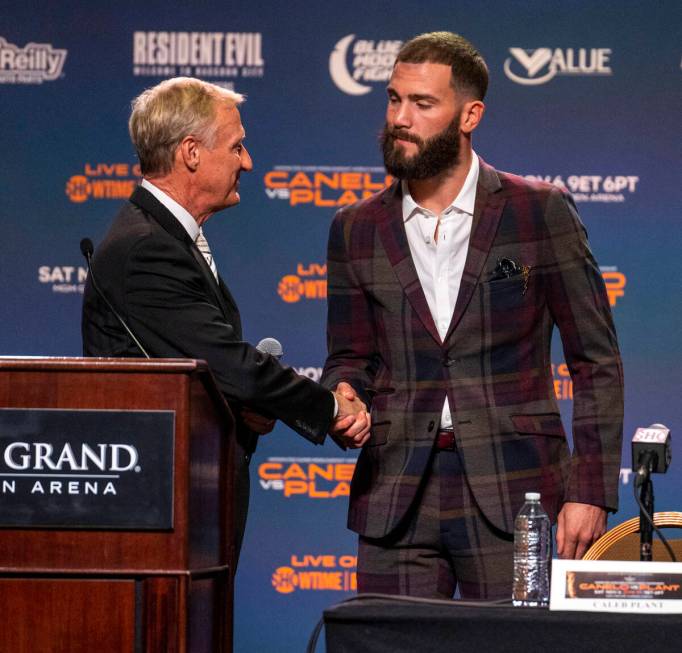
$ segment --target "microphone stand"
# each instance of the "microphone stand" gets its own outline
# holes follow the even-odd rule
[[[640,561],[652,561],[652,537],[653,529],[651,523],[640,507]],[[650,478],[648,471],[642,483],[641,492],[641,501],[644,508],[653,520],[654,512],[654,501],[653,484]]]

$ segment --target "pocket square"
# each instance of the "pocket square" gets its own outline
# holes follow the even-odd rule
[[[522,274],[522,268],[514,260],[507,258],[498,258],[496,266],[492,273],[491,280],[495,280],[513,277]]]
[[[492,281],[515,277],[521,275],[523,280],[523,286],[522,295],[526,293],[531,267],[526,265],[521,265],[512,259],[504,257],[497,259],[497,264],[491,275],[490,280]]]

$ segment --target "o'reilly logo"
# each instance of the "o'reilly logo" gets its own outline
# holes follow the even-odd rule
[[[582,48],[552,49],[543,47],[532,50],[517,47],[513,47],[508,49],[511,55],[504,63],[504,71],[507,77],[518,84],[527,85],[540,85],[548,82],[558,75],[571,75],[575,76],[596,75],[611,75],[612,71],[609,65],[612,50],[608,48]]]
[[[28,43],[23,47],[19,47],[9,42],[0,35],[0,83],[19,84],[40,84],[45,81],[52,81],[58,79],[62,73],[67,54],[67,49],[58,49],[47,43]]]

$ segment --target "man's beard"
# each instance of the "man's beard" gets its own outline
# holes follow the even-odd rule
[[[452,167],[458,163],[460,150],[460,140],[459,125],[460,115],[458,114],[444,130],[432,137],[426,140],[402,130],[391,128],[385,125],[380,138],[384,159],[384,164],[389,174],[396,178],[406,180],[418,180],[431,178]],[[417,144],[418,152],[408,158],[396,143],[397,137]]]

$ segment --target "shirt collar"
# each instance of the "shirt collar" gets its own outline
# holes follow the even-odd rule
[[[190,213],[183,207],[163,191],[148,180],[143,178],[141,186],[147,190],[170,211],[173,216],[180,222],[191,238],[194,242],[199,232],[199,227],[196,221]]]
[[[478,157],[472,150],[472,161],[467,176],[459,193],[450,206],[445,209],[444,213],[451,207],[473,216],[475,203],[476,191],[480,167]],[[432,212],[419,206],[412,197],[409,191],[408,181],[404,180],[401,182],[402,192],[402,210],[404,222],[417,212],[428,215],[433,215]]]

